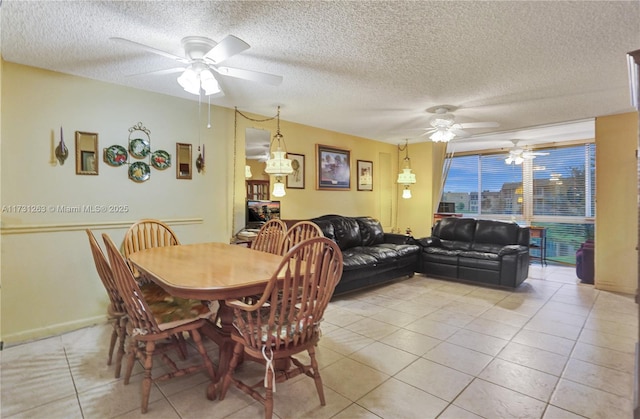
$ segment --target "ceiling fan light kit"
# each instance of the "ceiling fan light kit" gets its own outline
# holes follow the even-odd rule
[[[218,43],[208,38],[200,36],[189,36],[182,39],[182,45],[185,53],[183,57],[123,38],[113,37],[112,40],[129,44],[155,54],[171,59],[188,66],[152,72],[152,73],[163,74],[182,72],[177,79],[179,84],[186,92],[200,96],[202,91],[207,96],[219,94],[224,94],[218,80],[214,74],[274,85],[278,85],[283,81],[281,76],[254,71],[227,67],[218,67],[217,65],[225,60],[250,48],[246,42],[232,35],[228,35]]]
[[[471,134],[463,130],[467,128],[488,128],[497,127],[498,123],[492,122],[462,123],[456,122],[456,119],[452,112],[458,108],[447,105],[439,105],[427,109],[427,112],[435,114],[429,118],[430,127],[424,135],[432,134],[428,137],[434,142],[448,142],[452,140],[457,136],[462,137],[470,136]]]

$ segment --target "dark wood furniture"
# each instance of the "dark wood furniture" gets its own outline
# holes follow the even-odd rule
[[[546,227],[531,226],[529,227],[530,233],[530,249],[535,249],[537,254],[530,254],[530,259],[538,259],[541,265],[547,265],[546,250],[547,243],[546,232]]]

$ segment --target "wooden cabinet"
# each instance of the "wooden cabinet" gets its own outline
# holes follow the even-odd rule
[[[246,180],[246,195],[247,199],[252,200],[269,200],[270,180]]]

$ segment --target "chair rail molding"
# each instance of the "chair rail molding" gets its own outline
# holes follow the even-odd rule
[[[128,228],[138,220],[123,220],[119,221],[89,222],[65,223],[37,224],[4,225],[0,227],[0,235],[46,233],[76,231],[88,229],[99,229],[103,230]],[[203,224],[203,218],[199,217],[194,217],[190,218],[168,219],[162,221],[169,225],[180,225]]]

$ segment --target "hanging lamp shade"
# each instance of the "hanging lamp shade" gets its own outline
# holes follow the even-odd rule
[[[280,107],[278,107],[277,118],[277,132],[271,143],[271,148],[276,145],[275,150],[271,151],[271,158],[266,161],[266,165],[265,172],[271,175],[279,176],[287,175],[293,173],[292,163],[291,160],[286,158],[286,147],[283,151],[282,147],[284,144],[284,139],[280,132],[280,122],[279,118],[280,112]]]
[[[245,178],[251,178],[252,176],[251,167],[249,165],[245,165]]]
[[[412,196],[409,185],[405,185],[405,187],[402,194],[402,198],[405,199],[410,199]]]
[[[286,191],[283,183],[282,182],[280,177],[277,177],[273,188],[272,195],[275,197],[282,197],[286,195]]]
[[[402,198],[407,199],[412,197],[410,189],[410,185],[416,183],[416,177],[411,168],[410,159],[408,153],[408,139],[406,141],[404,149],[406,153],[404,160],[404,166],[402,170],[403,171],[398,174],[397,183],[405,186],[404,187],[402,195]],[[404,150],[399,145],[398,147],[399,151]]]

